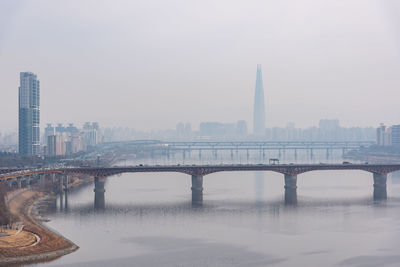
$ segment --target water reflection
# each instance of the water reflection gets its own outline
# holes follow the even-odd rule
[[[263,266],[269,263],[264,258],[283,260],[274,262],[275,266],[340,266],[350,255],[380,255],[384,249],[393,249],[393,245],[400,235],[399,225],[400,219],[396,211],[400,206],[400,179],[390,178],[387,183],[390,190],[388,200],[386,188],[374,188],[372,193],[371,173],[361,172],[345,172],[327,171],[322,174],[312,172],[300,175],[298,189],[284,187],[283,174],[269,172],[217,173],[204,178],[204,200],[202,179],[174,173],[162,174],[128,174],[107,178],[107,184],[99,178],[86,186],[63,193],[57,204],[62,204],[62,209],[50,207],[47,214],[50,220],[47,224],[79,245],[82,249],[47,265],[56,266],[159,266],[193,265],[190,260],[194,256],[206,261],[196,265],[203,266],[215,265],[222,266]],[[105,196],[105,187],[107,187],[107,206]],[[188,260],[182,259],[183,254]]]
[[[264,173],[262,172],[255,172],[254,175],[255,196],[255,199],[256,205],[260,205],[261,204],[263,200],[264,190]]]
[[[59,203],[59,208],[60,212],[68,212],[69,208],[68,195],[68,190],[62,190],[64,191],[59,191],[58,195]]]
[[[59,195],[60,208],[59,206],[60,210],[61,211],[62,211],[64,207],[64,198],[63,194],[64,195],[62,190],[60,190]]]
[[[284,204],[287,206],[296,206],[297,204],[297,190],[294,188],[285,188],[284,197]]]
[[[222,201],[210,201],[200,206],[195,206],[189,201],[174,202],[162,204],[160,203],[134,204],[124,204],[110,203],[99,213],[97,209],[94,209],[92,204],[88,203],[76,204],[72,204],[68,210],[63,210],[57,213],[57,208],[54,207],[55,202],[50,202],[43,206],[41,212],[47,215],[66,214],[72,218],[99,216],[107,216],[111,217],[120,216],[146,217],[151,218],[155,216],[167,217],[190,216],[197,214],[233,217],[231,216],[259,214],[262,213],[266,215],[270,214],[275,217],[279,217],[281,211],[287,214],[292,214],[293,209],[286,209],[287,206],[294,207],[298,210],[313,212],[316,208],[330,210],[334,207],[339,209],[351,206],[358,207],[362,207],[375,206],[376,202],[369,197],[360,197],[348,199],[304,199],[301,203],[297,203],[296,192],[292,191],[285,194],[285,200],[279,199],[260,202],[258,206],[251,201],[236,201],[232,200]],[[397,206],[400,205],[400,198],[391,198],[391,203]]]
[[[260,172],[254,172],[254,188],[255,202],[253,202],[251,208],[251,203],[245,202],[248,209],[249,208],[262,209],[269,205],[275,207],[283,205],[284,206],[298,207],[299,203],[298,202],[297,189],[288,187],[284,188],[281,200],[267,201],[264,200],[264,173]],[[192,187],[191,202],[189,199],[183,203],[178,204],[178,209],[185,207],[186,210],[190,210],[190,208],[196,208],[203,207],[207,209],[213,205],[219,205],[219,203],[213,203],[213,200],[207,200],[203,201],[203,196],[202,177],[192,176]],[[85,213],[89,211],[89,209],[96,212],[100,211],[104,212],[106,210],[105,197],[105,178],[94,178],[94,200],[90,209],[88,206],[84,206]],[[70,208],[69,197],[69,190],[66,188],[60,190],[58,195],[59,201],[59,211],[68,213]],[[380,202],[387,200],[387,191],[386,187],[375,186],[373,191],[372,200]],[[368,202],[363,198],[362,202],[356,199],[351,204],[364,204]],[[332,204],[330,199],[318,199],[317,202],[321,202],[322,207],[323,203],[327,201]],[[338,199],[336,203],[343,203],[347,201]],[[309,203],[302,203],[302,206],[311,204]],[[72,210],[76,211],[76,206],[74,206]],[[168,209],[171,207],[165,207],[162,209]],[[148,206],[153,206],[150,202]],[[238,204],[234,201],[230,202]],[[160,208],[159,204],[156,208]]]
[[[192,175],[192,188],[191,186],[192,194],[192,206],[198,208],[196,207],[201,207],[203,204],[203,176],[198,176]]]
[[[67,212],[68,212],[69,207],[68,204],[68,188],[65,188],[64,196],[65,198],[65,202],[64,211]]]
[[[383,201],[387,200],[387,191],[386,187],[379,187],[375,186],[373,192],[373,197],[374,201]]]
[[[94,196],[94,210],[99,211],[103,211],[105,208],[105,190],[104,186],[105,182],[105,178],[101,178],[95,177],[94,182],[95,186],[94,191],[95,195]]]

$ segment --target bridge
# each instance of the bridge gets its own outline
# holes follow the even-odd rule
[[[360,170],[369,172],[373,174],[374,195],[376,193],[386,197],[386,188],[387,174],[396,171],[400,170],[400,164],[353,164],[344,162],[343,164],[252,164],[188,165],[156,165],[150,166],[144,165],[121,167],[83,167],[63,168],[21,169],[17,170],[13,169],[3,169],[0,175],[0,182],[6,182],[10,185],[15,181],[20,188],[23,179],[31,179],[31,177],[41,178],[44,174],[59,174],[66,177],[60,180],[60,184],[68,185],[68,175],[77,174],[86,175],[94,177],[95,204],[97,198],[99,203],[104,202],[104,181],[106,177],[124,173],[149,172],[177,172],[187,174],[191,176],[192,186],[192,203],[197,205],[202,203],[203,199],[203,177],[213,173],[227,171],[271,171],[280,173],[284,175],[284,183],[285,193],[292,196],[296,194],[297,184],[297,176],[303,173],[312,171],[333,170]]]
[[[314,151],[326,151],[327,158],[332,150],[340,150],[343,155],[346,151],[363,147],[367,147],[375,144],[375,141],[289,141],[174,141],[152,140],[137,140],[133,141],[115,142],[104,143],[99,146],[99,150],[108,150],[117,148],[129,151],[148,151],[152,152],[157,151],[161,152],[168,156],[172,153],[181,152],[184,158],[185,158],[187,152],[189,156],[192,151],[197,151],[200,159],[202,155],[202,151],[210,151],[216,158],[218,151],[229,151],[233,159],[234,153],[239,153],[239,151],[247,151],[247,156],[249,156],[249,151],[256,151],[265,158],[266,151],[278,151],[280,156],[281,153],[289,150],[294,152],[295,159],[297,156],[297,151],[307,151],[312,159]]]

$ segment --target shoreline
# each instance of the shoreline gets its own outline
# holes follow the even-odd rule
[[[71,241],[42,224],[42,220],[38,219],[36,215],[33,212],[40,202],[52,196],[50,195],[52,194],[40,192],[35,190],[25,190],[16,194],[10,199],[8,199],[9,209],[11,213],[25,223],[24,231],[27,231],[39,237],[40,239],[34,246],[7,248],[0,248],[0,266],[9,266],[25,264],[31,264],[50,261],[54,260],[60,257],[76,251],[79,247]]]

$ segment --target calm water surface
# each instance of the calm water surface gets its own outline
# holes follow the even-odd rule
[[[230,172],[210,174],[204,177],[204,201],[202,207],[191,207],[190,175],[167,173],[147,173],[125,174],[107,178],[105,188],[105,210],[94,210],[93,184],[68,194],[68,208],[60,208],[59,200],[56,210],[46,215],[51,220],[46,224],[80,246],[80,250],[51,262],[39,266],[267,266],[398,266],[400,259],[400,177],[388,176],[387,200],[373,200],[372,174],[360,171],[317,171],[299,175],[297,195],[284,196],[283,175],[271,172]]]

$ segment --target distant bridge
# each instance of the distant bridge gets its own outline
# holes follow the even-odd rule
[[[285,191],[295,191],[297,187],[297,175],[305,172],[327,170],[361,170],[369,172],[373,174],[374,187],[384,191],[386,196],[386,186],[387,174],[396,171],[400,170],[400,164],[355,164],[345,163],[343,164],[249,164],[245,165],[239,164],[235,164],[227,165],[223,164],[217,165],[157,165],[149,166],[145,165],[122,167],[83,167],[50,169],[24,169],[20,170],[10,169],[9,173],[5,169],[0,176],[0,181],[11,183],[16,181],[21,187],[21,181],[24,177],[39,176],[43,174],[60,174],[64,175],[81,174],[94,177],[95,183],[95,192],[99,199],[104,199],[104,178],[110,176],[124,173],[147,172],[178,172],[187,174],[192,176],[192,203],[202,203],[203,195],[203,176],[217,172],[228,171],[272,171],[280,173],[284,175]]]
[[[373,141],[334,141],[330,142],[326,141],[173,141],[151,140],[137,140],[133,141],[111,142],[102,144],[98,147],[105,149],[109,148],[122,147],[126,149],[138,149],[155,150],[172,151],[176,150],[183,151],[192,151],[194,150],[203,151],[232,150],[230,151],[245,150],[324,150],[331,149],[343,150],[358,149],[362,147],[367,147],[376,143]]]
[[[179,149],[191,149],[195,150],[202,149],[215,149],[222,150],[249,149],[256,150],[263,149],[267,150],[276,149],[346,149],[353,149],[372,145],[376,142],[370,141],[335,141],[331,142],[319,141],[180,141],[166,142],[160,141],[160,144],[164,147]]]

